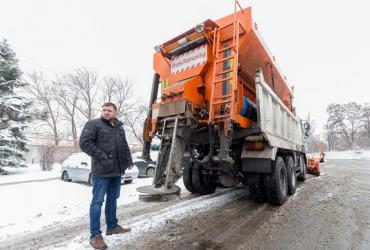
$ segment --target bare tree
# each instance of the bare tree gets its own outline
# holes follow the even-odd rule
[[[130,139],[131,139],[138,142],[142,145],[144,143],[143,138],[143,125],[145,120],[147,116],[148,107],[144,105],[138,105],[137,107],[130,112],[126,112],[124,115],[125,121],[125,125],[126,129],[131,137]]]
[[[103,102],[114,102],[117,106],[118,114],[118,118],[124,121],[125,126],[128,136],[132,141],[136,141],[143,144],[142,134],[143,126],[147,111],[146,107],[140,104],[139,100],[133,98],[133,87],[134,81],[127,78],[123,79],[119,77],[104,77],[103,98]]]
[[[41,146],[39,153],[40,153],[40,166],[42,171],[51,171],[54,162],[54,158],[55,146],[51,143],[50,142],[46,144]]]
[[[357,138],[359,133],[360,128],[361,110],[361,105],[358,104],[354,102],[350,102],[346,104],[344,104],[344,106],[345,118],[347,122],[348,134],[350,139],[349,142],[350,149],[352,149]]]
[[[343,137],[349,147],[351,147],[350,136],[348,132],[348,128],[345,122],[345,110],[343,105],[339,104],[330,104],[327,109],[328,115],[328,126],[330,130],[339,134]]]
[[[328,115],[328,119],[326,127],[326,134],[328,141],[329,148],[330,150],[334,144],[336,149],[353,149],[355,144],[359,145],[360,137],[361,133],[361,120],[362,114],[361,109],[361,105],[354,102],[350,102],[346,104],[330,104],[327,109]],[[344,141],[346,145],[342,145]]]
[[[336,149],[338,147],[336,147],[338,140],[338,135],[335,128],[327,123],[324,128],[324,134],[325,134],[328,146],[328,150],[331,151]]]
[[[126,78],[124,80],[120,77],[104,77],[103,98],[104,102],[112,102],[116,104],[118,112],[118,117],[120,118],[124,117],[127,113],[132,111],[136,109],[139,102],[139,100],[133,100],[133,88],[134,80]]]
[[[70,123],[70,130],[73,141],[74,150],[77,151],[78,149],[78,141],[76,121],[77,117],[76,118],[77,112],[77,106],[79,98],[79,90],[76,90],[73,84],[73,79],[68,75],[63,75],[62,77],[56,76],[56,80],[54,81],[54,85],[56,88],[56,100],[59,104],[63,110],[62,117]]]
[[[364,126],[365,134],[367,138],[367,146],[370,147],[370,103],[366,103],[363,105],[362,112],[362,119]]]
[[[73,74],[69,74],[68,78],[73,82],[74,90],[80,94],[80,98],[81,102],[76,106],[77,110],[88,120],[94,119],[94,110],[95,112],[94,106],[96,103],[98,87],[98,72],[90,70],[84,67],[81,68],[78,69],[77,68]]]
[[[102,88],[102,96],[103,102],[114,102],[115,96],[116,87],[115,86],[116,82],[113,78],[109,77],[105,77],[103,83],[104,81],[104,85]]]
[[[51,129],[53,133],[54,139],[54,144],[57,145],[59,144],[58,130],[59,106],[57,102],[55,102],[55,98],[53,88],[50,82],[46,80],[42,72],[38,72],[34,71],[33,73],[28,75],[30,79],[30,84],[28,90],[32,95],[35,100],[35,102],[43,106],[46,110],[50,119],[46,119],[46,122]]]

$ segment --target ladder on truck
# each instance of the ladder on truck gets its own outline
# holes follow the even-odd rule
[[[167,118],[163,120],[163,126],[161,136],[161,142],[158,156],[156,164],[155,174],[153,180],[153,184],[156,188],[163,187],[166,189],[171,189],[179,178],[181,178],[181,171],[180,167],[183,154],[185,150],[185,142],[181,139],[182,133],[181,122],[178,117],[173,117]]]
[[[235,120],[237,113],[237,101],[238,67],[239,43],[239,36],[245,32],[240,23],[240,21],[237,17],[237,8],[238,6],[244,15],[244,12],[238,1],[235,1],[234,14],[233,22],[225,26],[215,29],[213,40],[213,53],[215,56],[213,77],[212,78],[212,86],[210,103],[209,122],[210,124],[214,124],[220,121]],[[232,39],[231,45],[225,46],[221,46],[224,44]]]

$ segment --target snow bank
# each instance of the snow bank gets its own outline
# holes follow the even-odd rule
[[[351,151],[337,151],[325,152],[325,159],[370,159],[370,150],[355,150]],[[316,155],[318,155],[317,153]]]
[[[62,166],[58,163],[57,163],[53,165],[53,169],[50,171],[42,171],[39,165],[40,164],[31,164],[26,168],[12,168],[8,167],[2,168],[11,174],[8,175],[0,175],[0,184],[13,183],[25,181],[42,180],[53,178],[60,178],[61,176],[60,170]]]
[[[89,207],[92,196],[92,187],[86,183],[64,182],[60,180],[50,180],[52,181],[27,183],[21,184],[0,186],[0,196],[4,202],[1,203],[0,224],[0,242],[13,237],[18,234],[40,230],[45,226],[56,225],[60,223],[65,223],[69,220],[80,219],[81,217],[86,218],[86,223],[88,223],[88,215]],[[151,184],[152,178],[135,179],[132,184],[126,184],[121,186],[121,195],[118,201],[118,205],[124,205],[138,200],[138,194],[135,189],[139,186]],[[103,217],[105,212],[102,212]]]

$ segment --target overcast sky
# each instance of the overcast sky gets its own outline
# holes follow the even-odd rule
[[[6,38],[16,52],[23,72],[31,72],[34,68],[51,73],[61,73],[70,71],[79,66],[86,66],[97,70],[102,74],[127,76],[135,80],[136,95],[141,96],[144,101],[149,99],[153,71],[152,64],[153,47],[162,43],[209,18],[215,20],[233,12],[234,5],[232,0],[149,0],[145,1],[75,0],[61,0],[57,1],[47,0],[0,0],[0,37]],[[330,102],[342,103],[353,101],[361,103],[370,102],[370,62],[370,2],[365,0],[339,1],[330,0],[323,1],[315,0],[307,1],[287,0],[283,1],[265,0],[248,1],[240,0],[243,7],[252,6],[253,16],[266,43],[283,72],[287,77],[290,84],[295,86],[295,105],[300,116],[305,117],[309,112],[320,130],[326,120],[326,107]]]

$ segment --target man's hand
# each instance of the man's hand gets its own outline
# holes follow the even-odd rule
[[[133,165],[129,165],[131,166],[128,166],[128,168],[130,171],[133,167]]]

